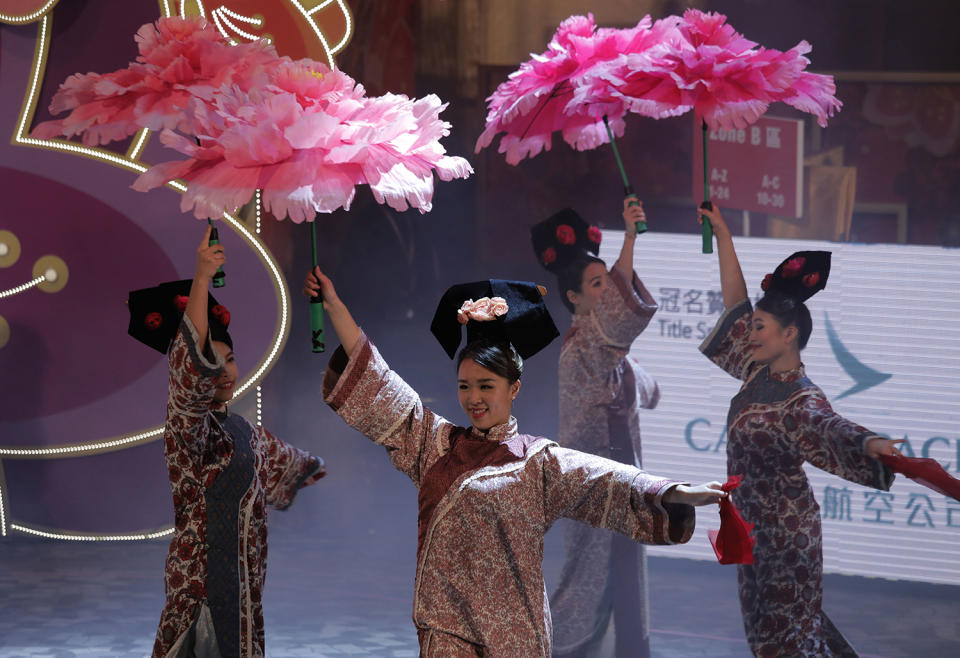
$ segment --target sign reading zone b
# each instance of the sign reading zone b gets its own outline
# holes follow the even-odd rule
[[[744,129],[718,130],[708,131],[708,171],[710,199],[717,206],[797,218],[802,217],[803,124],[801,120],[764,117]],[[698,124],[694,129],[693,197],[697,204],[703,201],[703,165],[702,130]]]

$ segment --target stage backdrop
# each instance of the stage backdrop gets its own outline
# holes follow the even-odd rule
[[[758,299],[762,277],[795,250],[824,249],[834,252],[828,287],[808,301],[815,328],[803,357],[809,377],[825,392],[838,412],[880,434],[909,441],[902,447],[905,455],[936,458],[952,475],[960,476],[960,321],[960,289],[954,284],[960,264],[959,250],[914,246],[845,244],[811,241],[737,237],[736,244],[751,298]],[[725,478],[726,414],[740,383],[701,355],[698,348],[723,311],[716,255],[699,254],[699,236],[650,232],[638,238],[635,268],[661,307],[646,330],[634,344],[630,353],[659,381],[663,396],[657,409],[641,413],[643,466],[653,472],[698,482]],[[831,572],[960,585],[960,504],[898,475],[890,493],[873,490],[846,481],[807,465],[807,473],[822,510],[825,570]],[[650,554],[715,560],[705,530],[719,527],[719,516],[713,508],[698,510],[698,527],[692,542],[682,547],[651,548]],[[622,233],[605,231],[600,256],[612,265],[619,251]]]

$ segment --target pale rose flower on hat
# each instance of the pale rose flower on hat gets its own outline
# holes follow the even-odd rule
[[[465,324],[471,319],[477,321],[490,321],[494,320],[499,316],[505,315],[510,310],[504,298],[498,297],[490,298],[486,296],[475,301],[469,299],[464,302],[458,312],[458,320],[461,324]]]

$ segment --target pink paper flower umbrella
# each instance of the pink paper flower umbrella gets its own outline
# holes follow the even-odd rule
[[[182,211],[192,210],[198,218],[219,216],[223,211],[232,211],[249,201],[257,189],[262,190],[264,207],[280,219],[287,215],[297,224],[342,207],[349,210],[357,184],[368,184],[377,200],[401,211],[411,206],[425,213],[431,209],[434,169],[442,180],[468,177],[473,170],[464,158],[447,156],[438,139],[448,134],[450,125],[438,118],[445,106],[434,94],[415,100],[392,94],[373,98],[364,97],[363,88],[343,73],[308,60],[281,63],[270,86],[248,93],[226,88],[217,94],[213,105],[194,101],[191,114],[199,136],[199,144],[166,130],[160,135],[163,143],[190,157],[185,160],[158,164],[139,177],[133,187],[143,192],[180,177],[190,184],[180,203]]]
[[[496,134],[503,132],[497,152],[504,153],[509,164],[516,165],[525,157],[534,157],[543,150],[551,150],[553,132],[560,131],[564,140],[576,150],[588,150],[608,142],[612,145],[627,196],[634,195],[614,141],[614,135],[623,136],[626,111],[644,111],[637,106],[630,107],[620,95],[579,93],[593,68],[600,64],[622,59],[625,53],[637,53],[659,43],[675,30],[678,19],[673,18],[653,23],[647,15],[635,27],[627,29],[597,28],[591,15],[573,16],[563,21],[543,54],[533,55],[488,97],[488,112],[485,129],[476,142],[476,152],[492,143]],[[647,228],[638,222],[638,232]]]
[[[310,60],[284,61],[272,70],[270,85],[244,93],[237,88],[219,89],[212,104],[195,98],[188,111],[190,124],[197,128],[197,142],[165,129],[160,141],[188,156],[186,160],[158,164],[140,176],[133,187],[144,192],[178,178],[187,181],[188,187],[180,202],[182,211],[192,210],[198,218],[218,216],[246,204],[258,189],[262,191],[264,207],[280,220],[287,215],[295,222],[310,221],[314,262],[317,266],[315,215],[350,207],[358,184],[368,184],[377,201],[402,211],[412,206],[424,213],[431,209],[434,170],[442,180],[468,177],[473,171],[466,159],[446,155],[438,139],[449,134],[450,124],[439,119],[439,114],[446,106],[433,94],[417,100],[394,94],[365,98],[363,88],[347,75]],[[313,351],[324,351],[321,299],[312,304]]]
[[[91,73],[71,75],[60,87],[52,99],[50,110],[54,115],[70,110],[65,118],[40,123],[33,131],[33,136],[41,139],[81,136],[84,144],[92,146],[127,138],[145,127],[152,130],[177,129],[186,134],[195,134],[185,112],[193,98],[209,101],[224,84],[247,90],[267,84],[267,70],[281,61],[272,45],[263,40],[234,46],[228,44],[213,25],[200,18],[182,18],[174,16],[141,27],[136,34],[139,56],[125,68],[105,74]]]
[[[279,219],[288,216],[296,222],[313,220],[316,214],[350,206],[356,184],[368,184],[377,200],[401,211],[412,205],[424,213],[431,209],[434,170],[442,180],[468,177],[473,170],[464,158],[447,156],[438,139],[449,134],[450,124],[438,119],[445,106],[434,94],[418,100],[391,94],[368,99],[362,87],[346,74],[307,59],[295,62],[278,54],[264,41],[230,47],[203,19],[167,18],[141,28],[137,37],[141,55],[125,69],[103,76],[96,74],[71,76],[55,96],[52,111],[73,110],[67,118],[37,126],[35,136],[82,135],[86,143],[105,143],[128,136],[142,128],[161,129],[160,141],[188,156],[186,160],[157,164],[138,178],[133,187],[144,192],[180,177],[190,183],[180,205],[209,221],[246,203],[259,188],[267,208]],[[318,297],[311,310],[315,351],[323,351],[322,306]],[[311,222],[314,266],[317,262],[315,222]]]
[[[60,87],[51,102],[50,110],[54,115],[71,110],[65,118],[40,123],[31,134],[40,139],[81,136],[84,145],[93,146],[126,138],[145,128],[150,130],[175,129],[189,135],[197,134],[187,115],[187,107],[196,99],[211,103],[219,89],[226,85],[246,90],[266,85],[269,69],[281,62],[273,46],[264,40],[235,46],[229,45],[215,28],[202,18],[182,18],[175,16],[160,19],[154,24],[145,24],[137,31],[138,57],[125,68],[106,74],[91,73],[71,75]],[[222,287],[226,280],[221,267],[213,280],[214,287]],[[219,243],[218,231],[211,223],[211,244]]]
[[[800,110],[814,114],[821,126],[843,105],[835,96],[835,86],[831,76],[810,73],[804,70],[810,61],[804,56],[812,49],[805,40],[786,52],[759,47],[735,31],[721,14],[690,9],[685,12],[676,32],[656,46],[594,67],[588,77],[584,88],[623,100],[629,110],[654,116],[664,108],[673,108],[673,112],[661,116],[682,114],[692,109],[703,127],[705,205],[709,204],[709,190],[707,180],[707,129],[741,129],[756,121],[773,102],[784,102]],[[703,222],[703,253],[712,253],[712,232],[708,221]]]

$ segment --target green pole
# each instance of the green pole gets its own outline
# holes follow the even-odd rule
[[[325,352],[324,333],[323,303],[322,295],[318,293],[317,297],[310,297],[311,338],[312,352],[317,353]],[[311,236],[312,258],[313,268],[318,267],[316,221],[316,217],[310,224]]]
[[[220,288],[225,286],[225,274],[222,266],[219,267],[212,280],[213,286],[215,288]],[[214,225],[211,219],[208,217],[208,223],[211,228],[211,233],[208,245],[213,245],[220,244],[218,230]]]
[[[708,130],[706,122],[702,120],[702,136],[703,170],[704,200],[701,205],[701,208],[710,209],[712,205],[709,199],[708,153]],[[712,227],[708,219],[704,217],[701,225],[702,229],[702,253],[709,254],[713,252],[713,234]]]
[[[610,143],[623,181],[625,196],[634,198],[629,205],[640,205],[636,195],[628,180],[625,169],[618,151],[612,131],[609,125],[608,118],[604,115],[603,121],[609,137]],[[641,221],[635,224],[636,230],[638,234],[646,232],[648,229],[646,223]]]

